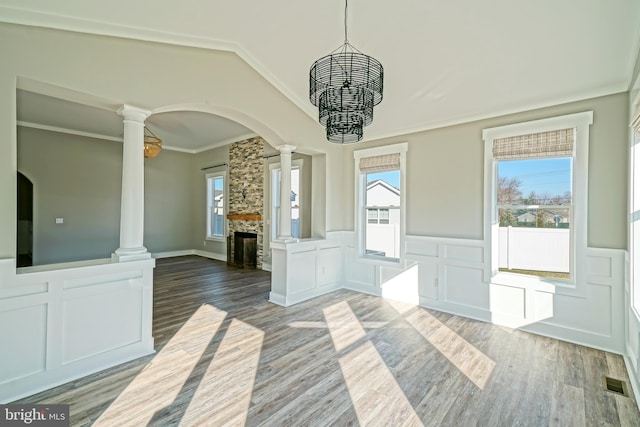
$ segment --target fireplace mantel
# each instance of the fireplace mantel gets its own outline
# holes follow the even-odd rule
[[[261,221],[263,217],[259,214],[237,214],[233,213],[235,214],[227,214],[227,219],[232,220],[237,220],[256,221]]]

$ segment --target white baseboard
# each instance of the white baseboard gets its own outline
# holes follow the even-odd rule
[[[187,249],[189,250],[184,250],[161,252],[153,253],[153,258],[159,259],[160,258],[176,257],[183,256],[194,255],[226,262],[227,258],[226,254],[205,251],[194,249]]]
[[[640,402],[638,402],[638,396],[640,396],[640,379],[635,369],[634,370],[634,365],[628,356],[625,353],[623,356],[625,365],[629,378],[634,395],[636,399],[636,402],[640,409]]]
[[[225,254],[218,253],[199,250],[194,250],[194,254],[199,256],[226,262],[227,260],[227,255]]]
[[[269,302],[273,303],[280,306],[285,307],[287,306],[285,296],[277,293],[271,292],[270,291],[269,298]]]
[[[195,254],[195,250],[191,249],[187,250],[172,251],[152,253],[152,257],[157,259],[182,256],[193,255]]]

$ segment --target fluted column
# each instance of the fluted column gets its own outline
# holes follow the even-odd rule
[[[144,122],[151,112],[127,105],[125,105],[118,110],[118,114],[123,116],[124,129],[123,144],[123,166],[121,200],[120,246],[113,255],[114,260],[127,261],[151,258],[143,244],[144,221]]]
[[[291,156],[296,147],[289,145],[283,145],[276,147],[280,152],[280,164],[281,168],[280,179],[280,219],[278,240],[287,241],[292,240],[291,229]]]

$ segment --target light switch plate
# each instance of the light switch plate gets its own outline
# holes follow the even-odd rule
[[[63,218],[57,218],[55,219],[56,223],[57,224],[63,224],[64,221]]]

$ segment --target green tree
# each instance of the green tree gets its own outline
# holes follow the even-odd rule
[[[517,219],[512,210],[508,209],[500,209],[499,212],[499,226],[502,227],[513,226],[517,226]]]

